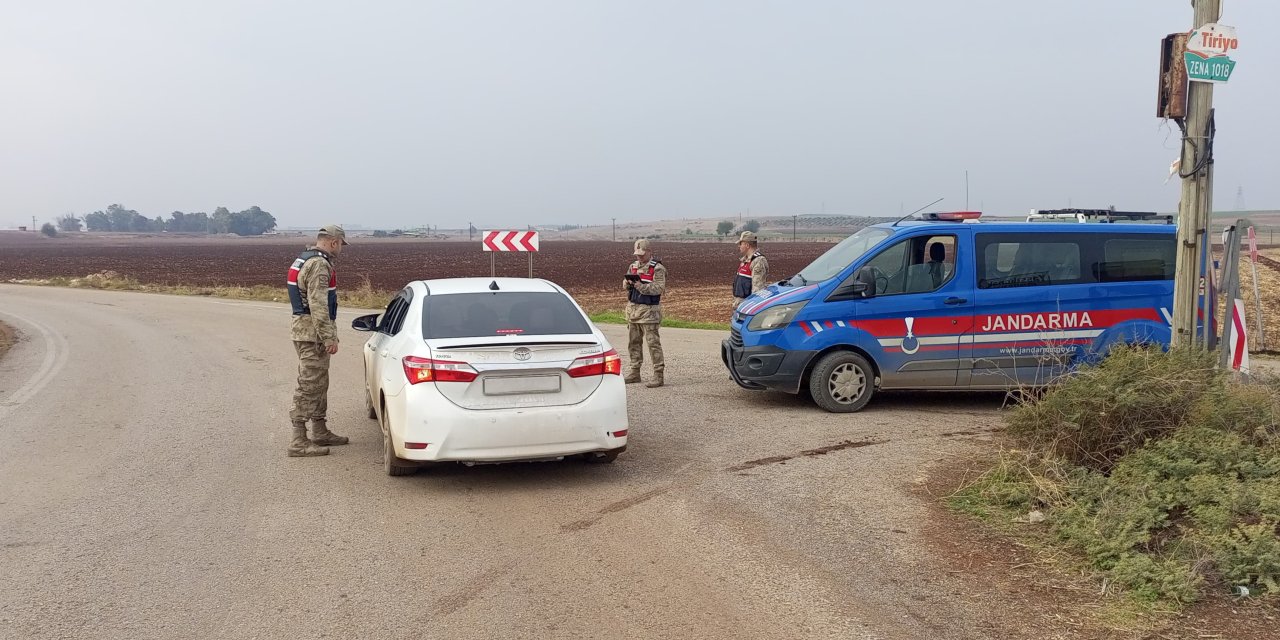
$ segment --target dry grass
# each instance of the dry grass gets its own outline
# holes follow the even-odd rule
[[[112,271],[106,271],[78,278],[19,279],[8,282],[14,284],[196,296],[283,303],[288,300],[286,291],[281,287],[263,285],[249,286],[207,286],[148,284]],[[721,301],[710,291],[695,290],[674,296],[669,304],[664,298],[664,326],[721,330],[728,330],[727,320],[732,306],[732,298],[724,302],[724,324],[685,320],[690,317],[704,317],[708,308],[719,308]],[[621,313],[627,302],[622,292],[591,290],[584,292],[571,292],[596,323],[611,324],[625,324]],[[350,289],[339,289],[339,304],[346,308],[380,310],[385,308],[397,292],[375,289],[365,275],[357,287]],[[720,288],[716,288],[714,293],[721,293]]]
[[[1107,471],[1122,457],[1153,439],[1163,437],[1180,427],[1197,407],[1202,397],[1220,387],[1223,377],[1214,373],[1214,356],[1191,350],[1163,351],[1145,348],[1118,348],[1096,366],[1084,367],[1055,386],[1039,400],[1025,403],[1009,416],[1009,433],[1022,441],[1029,449],[1094,470]]]
[[[1240,263],[1240,272],[1241,292],[1251,333],[1250,351],[1275,350],[1280,347],[1280,280],[1280,273],[1260,262],[1257,266],[1256,271],[1264,322],[1263,327],[1266,339],[1265,345],[1256,337],[1256,315],[1258,306],[1255,302],[1253,271],[1246,252]],[[1280,260],[1280,249],[1262,250],[1261,254]]]

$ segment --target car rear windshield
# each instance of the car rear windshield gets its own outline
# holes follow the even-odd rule
[[[424,301],[423,334],[427,339],[458,338],[510,335],[538,335],[591,334],[590,325],[570,299],[561,293],[549,292],[497,292],[430,295]]]

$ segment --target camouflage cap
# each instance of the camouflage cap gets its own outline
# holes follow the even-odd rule
[[[633,253],[635,255],[642,255],[648,252],[650,247],[649,239],[642,238],[635,241]]]
[[[743,231],[740,236],[738,242],[758,242],[758,238],[757,234],[751,231]]]
[[[341,240],[343,245],[349,244],[346,239],[346,235],[344,230],[340,225],[330,224],[321,227],[318,232],[318,236],[325,236],[336,237]]]

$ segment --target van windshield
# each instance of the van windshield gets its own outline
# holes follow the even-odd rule
[[[882,228],[868,227],[860,230],[833,247],[811,263],[790,280],[789,285],[798,286],[825,281],[835,276],[890,235],[892,231]]]

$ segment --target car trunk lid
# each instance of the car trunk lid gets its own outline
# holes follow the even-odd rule
[[[572,334],[568,335],[432,339],[427,341],[433,360],[451,363],[465,363],[477,372],[476,378],[467,382],[434,381],[439,392],[454,404],[467,409],[506,409],[572,405],[586,400],[600,386],[601,376],[572,377],[568,373],[571,364],[579,358],[600,354],[606,347],[593,335]]]

